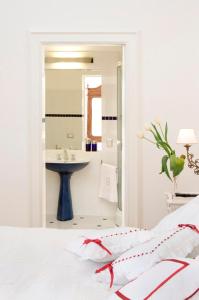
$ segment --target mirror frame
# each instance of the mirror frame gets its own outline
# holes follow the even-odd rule
[[[88,98],[87,111],[87,137],[93,141],[100,142],[102,141],[102,136],[93,136],[92,133],[92,102],[93,98],[101,98],[101,92],[102,86],[98,86],[100,87],[92,88],[86,88],[88,89],[87,100]]]

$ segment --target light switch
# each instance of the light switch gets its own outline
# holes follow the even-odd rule
[[[73,133],[67,133],[67,138],[73,139],[74,137]]]

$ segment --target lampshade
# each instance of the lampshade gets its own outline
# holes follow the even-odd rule
[[[177,143],[185,145],[191,145],[197,143],[198,143],[198,141],[195,133],[193,129],[180,129],[179,132],[177,139]]]

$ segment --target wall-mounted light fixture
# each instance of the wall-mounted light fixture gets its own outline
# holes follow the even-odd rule
[[[189,152],[191,146],[194,144],[198,143],[198,140],[195,133],[193,129],[180,129],[177,139],[177,143],[179,144],[183,144],[186,149],[188,165],[188,167],[193,169],[195,174],[199,175],[199,159],[194,159],[194,155],[193,154]]]
[[[92,68],[90,67],[94,62],[94,58],[87,52],[79,52],[59,51],[47,51],[45,54],[45,65],[46,69],[88,69]]]
[[[45,54],[46,57],[61,58],[82,58],[90,56],[89,52],[85,51],[46,51]]]
[[[62,57],[46,57],[45,59],[45,63],[61,63],[59,62],[64,63],[64,62],[67,63],[92,63],[94,62],[93,57],[64,57],[60,58]]]

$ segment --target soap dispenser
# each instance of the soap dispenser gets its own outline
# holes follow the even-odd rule
[[[92,151],[95,152],[97,151],[97,143],[98,142],[94,141],[92,143]]]
[[[89,152],[91,151],[91,140],[90,139],[86,139],[86,151]]]

